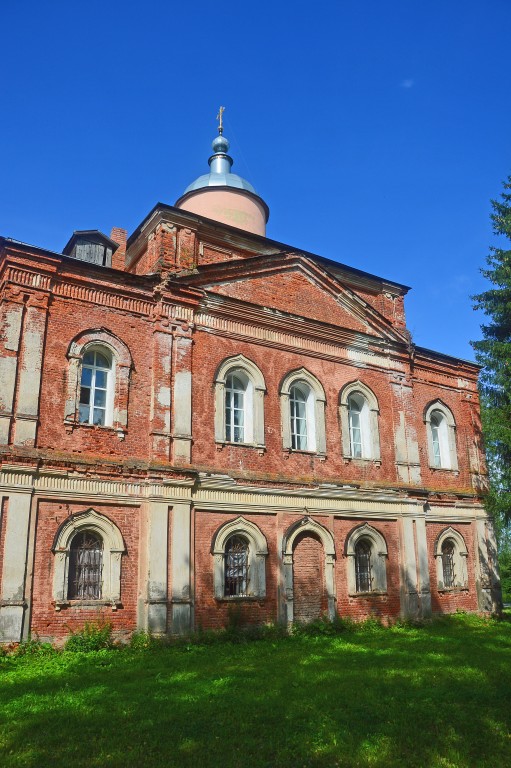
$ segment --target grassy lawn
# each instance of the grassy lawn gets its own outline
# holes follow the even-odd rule
[[[503,766],[511,766],[511,623],[490,621],[459,615],[422,628],[353,628],[331,635],[304,636],[239,643],[192,644],[142,650],[105,650],[92,653],[58,653],[0,659],[0,765],[4,768],[60,766],[67,767],[189,766],[196,768],[335,766]]]

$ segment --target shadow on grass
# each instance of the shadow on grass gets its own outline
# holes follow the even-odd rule
[[[510,714],[511,694],[511,625],[460,617],[421,629],[392,629],[354,630],[330,637],[298,637],[275,641],[267,640],[244,645],[224,644],[153,649],[146,652],[110,651],[79,655],[65,654],[38,660],[21,659],[3,664],[1,723],[2,765],[34,768],[88,766],[193,766],[197,768],[333,766],[503,766],[511,764]]]

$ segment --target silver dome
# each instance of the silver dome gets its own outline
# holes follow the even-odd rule
[[[257,195],[257,193],[253,186],[246,180],[236,174],[231,173],[231,168],[233,164],[233,160],[227,153],[229,149],[229,142],[223,135],[215,137],[212,143],[214,154],[209,158],[210,172],[199,177],[186,188],[183,195],[196,190],[211,187],[228,187],[245,190]]]

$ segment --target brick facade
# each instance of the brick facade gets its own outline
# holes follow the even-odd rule
[[[485,481],[475,365],[414,346],[406,329],[403,300],[408,288],[174,208],[158,205],[126,242],[126,232],[116,227],[110,237],[120,245],[112,258],[113,268],[102,267],[5,239],[0,240],[0,494],[1,639],[13,642],[27,637],[60,638],[89,620],[104,614],[121,636],[138,628],[160,633],[220,627],[233,620],[249,623],[307,621],[322,615],[391,619],[463,610],[491,611],[499,604],[493,533],[481,502]],[[95,521],[105,520],[102,600],[68,599],[58,582],[67,575],[73,537],[83,517],[94,530]],[[112,357],[105,426],[80,422],[80,386],[86,349],[104,351]],[[246,440],[227,439],[224,408],[227,384],[218,373],[229,358],[248,382],[245,396]],[[285,381],[295,371],[297,381],[316,381],[307,412],[307,430],[316,440],[306,449],[286,444],[291,408]],[[248,558],[238,595],[223,595],[227,553],[214,549],[228,523],[247,545]],[[438,537],[449,528],[458,533],[456,558],[467,568],[464,582],[459,565],[451,586],[439,586]],[[357,458],[343,391],[370,392],[364,426],[366,442]],[[362,562],[352,538],[362,525],[371,554],[368,575],[372,589],[357,591],[355,572]],[[453,423],[445,421],[444,454],[434,466],[430,412],[437,402]]]

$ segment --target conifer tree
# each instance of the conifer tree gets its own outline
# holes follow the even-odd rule
[[[498,529],[511,523],[511,249],[511,175],[503,185],[504,189],[500,200],[491,201],[493,212],[491,216],[494,232],[498,237],[497,246],[491,248],[487,260],[487,267],[480,271],[492,284],[491,288],[474,297],[475,309],[482,309],[489,319],[489,323],[481,326],[483,340],[473,342],[477,360],[483,367],[480,378],[480,387],[483,427],[490,480],[490,489],[487,499],[487,510],[493,514]]]

